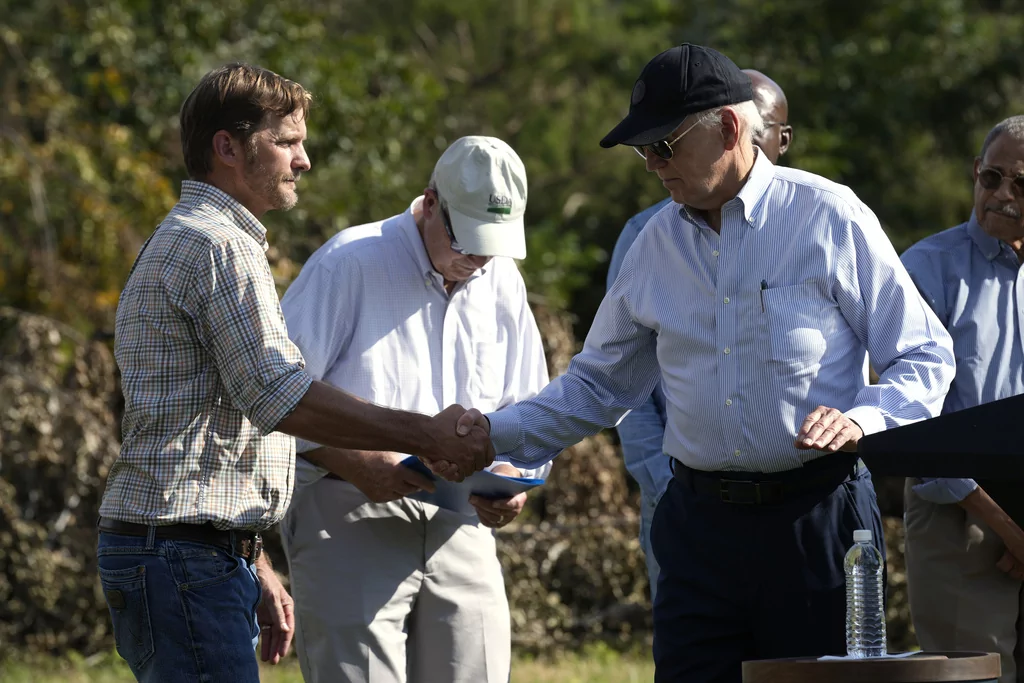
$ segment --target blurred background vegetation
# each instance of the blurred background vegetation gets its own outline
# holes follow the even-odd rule
[[[597,141],[625,114],[633,82],[651,56],[684,40],[717,47],[742,67],[757,67],[787,91],[796,140],[784,162],[849,185],[874,209],[899,251],[923,236],[966,220],[971,207],[970,165],[987,130],[1005,116],[1024,111],[1024,0],[789,0],[118,0],[0,0],[0,441],[0,656],[10,644],[48,653],[109,651],[108,624],[93,565],[95,509],[107,468],[117,452],[117,397],[112,360],[90,337],[109,340],[119,293],[136,252],[175,201],[184,174],[177,128],[178,106],[205,71],[229,61],[252,61],[301,82],[315,94],[307,145],[314,169],[303,179],[298,209],[267,215],[272,261],[282,292],[311,252],[339,229],[399,213],[425,187],[438,154],[457,137],[471,133],[499,136],[518,150],[529,172],[528,257],[521,265],[538,306],[553,370],[561,369],[588,327],[604,291],[607,258],[626,218],[664,196],[664,190],[629,149],[601,150]],[[527,544],[511,530],[501,544],[520,651],[529,653],[602,639],[624,644],[650,625],[636,535],[635,502],[613,444],[602,436],[562,456],[546,491],[534,497]],[[890,634],[894,650],[913,646],[901,563],[900,484],[878,482],[890,548]],[[13,309],[45,316],[59,323],[13,313]]]
[[[970,164],[985,132],[1002,117],[1023,109],[1024,1],[864,0],[854,3],[813,0],[307,0],[106,0],[0,0],[0,299],[0,303],[52,316],[87,332],[110,332],[119,291],[137,249],[174,202],[183,173],[177,128],[177,108],[203,72],[231,60],[251,61],[300,81],[317,96],[308,131],[313,170],[304,180],[299,208],[267,216],[277,273],[285,285],[311,251],[341,228],[399,213],[425,185],[438,154],[460,135],[483,133],[504,138],[522,155],[529,173],[529,257],[521,264],[533,292],[577,315],[579,333],[585,332],[602,293],[607,257],[626,218],[664,196],[662,188],[628,149],[601,150],[596,142],[625,113],[633,81],[650,56],[684,40],[715,46],[743,67],[757,67],[776,79],[788,93],[796,141],[785,162],[849,185],[876,211],[899,250],[923,235],[962,222],[970,212]]]

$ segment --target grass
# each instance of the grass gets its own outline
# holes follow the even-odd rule
[[[571,654],[552,659],[517,658],[513,661],[511,682],[518,683],[649,683],[654,677],[653,663],[634,656],[622,656],[606,647],[589,648],[582,654]],[[25,661],[9,661],[0,663],[0,680],[4,683],[131,683],[135,680],[122,660],[115,653],[85,658],[73,655],[69,658]],[[295,658],[291,657],[279,666],[264,666],[261,670],[261,683],[302,683],[302,676]]]

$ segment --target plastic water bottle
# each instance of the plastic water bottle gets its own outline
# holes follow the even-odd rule
[[[872,532],[868,530],[854,530],[854,544],[846,554],[844,562],[847,603],[846,636],[848,657],[858,658],[881,657],[886,655],[886,628],[883,597],[884,584],[882,555],[872,543]]]

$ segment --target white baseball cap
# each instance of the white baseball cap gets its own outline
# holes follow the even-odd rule
[[[509,145],[497,138],[482,136],[467,136],[456,140],[442,155],[435,165],[432,180],[439,196],[451,219],[451,227],[458,245],[465,253],[483,256],[504,256],[521,259],[526,257],[526,248],[523,218],[527,200],[527,185],[525,167],[516,153]]]

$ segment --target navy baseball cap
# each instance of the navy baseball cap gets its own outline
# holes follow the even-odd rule
[[[601,146],[607,148],[617,145],[646,145],[665,139],[690,115],[718,107],[753,100],[751,81],[728,57],[710,48],[684,43],[659,54],[645,66],[632,91],[630,107],[627,116],[601,140]]]

